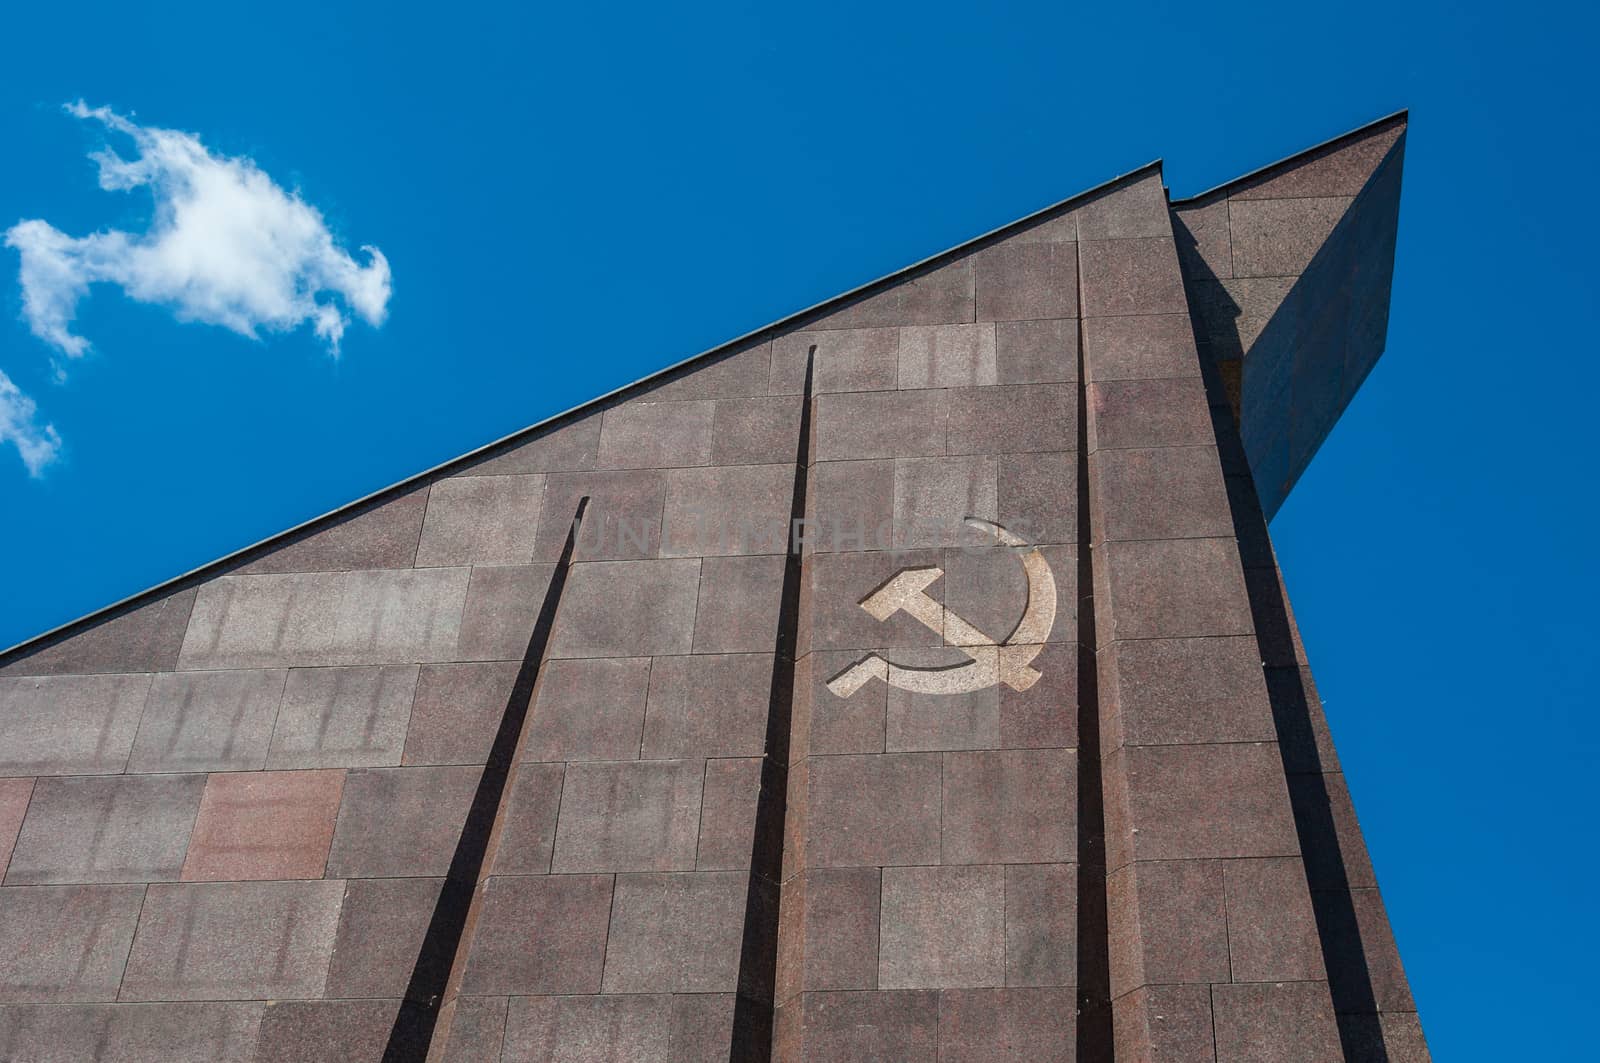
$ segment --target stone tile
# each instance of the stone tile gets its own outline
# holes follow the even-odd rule
[[[0,1055],[7,1059],[32,1063],[177,1063],[253,1063],[262,1003],[209,1003],[22,1005],[0,1008]]]
[[[802,608],[801,645],[817,650],[905,648],[942,645],[942,635],[902,611],[880,622],[858,604],[900,572],[912,568],[937,567],[942,559],[939,550],[916,551],[833,554],[818,554],[806,561],[810,615]],[[937,601],[942,600],[942,581],[935,581],[923,591]]]
[[[1119,1054],[1126,1053],[1129,1058],[1150,1063],[1213,1063],[1216,1059],[1214,1043],[1210,987],[1203,985],[1169,985],[1139,988],[1115,1001],[1113,1011],[1114,1035]]]
[[[1097,450],[1089,462],[1091,489],[1098,504],[1092,508],[1096,543],[1112,540],[1162,539],[1233,536],[1234,526],[1216,449],[1208,446]]]
[[[597,458],[602,417],[595,412],[556,426],[522,434],[461,471],[458,475],[519,475],[537,473],[580,471],[594,468]]]
[[[824,394],[815,399],[816,461],[933,455],[944,454],[946,430],[945,393],[941,390]]]
[[[150,690],[150,675],[96,675],[92,676],[22,677],[0,679],[0,719],[4,719],[4,742],[0,744],[0,776],[107,774],[121,772],[125,767]]]
[[[639,470],[551,476],[547,479],[534,555],[537,560],[557,562],[570,532],[580,498],[590,498],[574,546],[573,561],[646,559],[655,557],[659,551],[666,480],[659,471]]]
[[[1313,981],[1327,976],[1302,860],[1295,858],[1268,858],[1227,861],[1223,863],[1231,972],[1234,982]]]
[[[197,590],[191,587],[142,603],[88,625],[51,638],[3,660],[0,664],[0,676],[67,675],[153,672],[175,668]]]
[[[1253,631],[1253,620],[1233,539],[1184,539],[1110,543],[1105,549],[1112,623],[1098,632],[1103,642],[1112,639],[1133,639],[1247,635]]]
[[[696,620],[696,598],[700,591],[702,562],[698,558],[646,561],[589,562],[572,566],[548,651],[552,657],[613,657],[689,653]],[[765,559],[729,559],[734,562]]]
[[[675,402],[633,401],[605,410],[601,435],[598,464],[603,469],[641,468],[650,469],[705,465],[710,461],[714,406],[709,400]]]
[[[1172,238],[1103,240],[1090,240],[1079,244],[1085,317],[1167,314],[1186,313],[1187,304]]]
[[[369,667],[298,669],[289,671],[265,766],[274,769],[331,767],[393,766],[400,762],[418,679],[417,665],[394,665]]]
[[[1295,276],[1305,270],[1352,203],[1349,197],[1270,199],[1229,202],[1234,276],[1241,278],[1263,276]]]
[[[1325,982],[1291,982],[1218,985],[1212,988],[1215,1042],[1218,1060],[1249,1060],[1261,1063],[1341,1063],[1344,1059]]]
[[[552,563],[521,566],[480,567],[473,569],[461,623],[457,658],[464,661],[482,660],[521,661],[528,651],[529,642],[555,568]]]
[[[298,665],[382,664],[449,659],[454,657],[469,574],[466,568],[405,571],[362,571],[310,574],[223,576],[201,586],[179,660],[183,669],[265,668]]]
[[[581,764],[569,765],[564,784],[552,867],[557,873],[612,871],[693,870],[700,819],[704,766],[701,760]]]
[[[811,493],[802,534],[807,545],[817,552],[830,552],[890,549],[893,545],[895,461],[891,459],[825,462],[812,466],[809,481]]]
[[[989,752],[944,753],[942,836],[943,861],[955,864],[1063,862],[1076,859],[1077,759],[1074,750],[1008,750]]]
[[[1025,864],[1005,867],[1005,917],[1006,939],[1005,984],[1009,986],[1071,986],[1077,983],[1077,867],[1072,864]]]
[[[1078,745],[1078,704],[1080,655],[1092,652],[1073,641],[1047,644],[1031,664],[1043,677],[1023,692],[1004,687],[999,690],[999,748],[1072,748]],[[1093,667],[1092,661],[1085,667]]]
[[[350,880],[346,886],[324,995],[335,998],[400,998],[406,994],[444,880],[436,878]]]
[[[537,695],[528,720],[523,756],[525,760],[548,761],[630,760],[639,757],[646,712],[647,692],[652,673],[650,657],[561,660],[547,661],[541,670]]]
[[[887,692],[885,747],[887,751],[994,749],[1000,744],[1000,691],[993,685],[969,692],[925,694],[892,687]],[[905,668],[948,668],[969,664],[972,659],[957,648],[900,651],[894,654],[894,663]]]
[[[761,1058],[757,1053],[771,1050],[771,1021],[742,1014],[732,993],[673,995],[670,1038],[670,1058],[676,1063],[724,1063],[729,1059]]]
[[[1416,1008],[1381,897],[1376,888],[1351,889],[1344,897],[1320,893],[1314,899],[1326,928],[1325,948],[1328,974],[1334,989],[1334,1006],[1343,1013],[1376,1008],[1380,1011],[1412,1011]]]
[[[1106,759],[1108,809],[1116,789],[1126,794],[1133,857],[1140,860],[1296,855],[1298,847],[1277,750],[1272,744],[1127,747]],[[1107,819],[1108,857],[1111,849],[1111,823]]]
[[[1072,386],[1053,384],[1025,385],[953,389],[949,395],[949,424],[947,448],[950,454],[1043,452],[1076,450],[1078,431],[1076,392]]]
[[[7,885],[53,883],[142,882],[178,879],[201,798],[204,775],[43,778],[33,785],[31,805],[22,797],[27,813],[5,880]]]
[[[250,770],[264,768],[288,673],[280,668],[263,670],[160,674],[155,677],[128,764],[129,772],[148,772]]]
[[[332,519],[318,520],[311,528],[282,537],[268,549],[234,571],[239,574],[339,571],[362,569],[404,569],[412,567],[429,495],[428,487],[420,485],[374,503],[366,503],[349,512],[342,512]]]
[[[699,871],[749,869],[755,842],[756,820],[761,787],[762,759],[758,757],[707,760],[705,767],[704,795],[695,867]]]
[[[645,995],[554,997],[548,996],[512,998],[507,1015],[504,1050],[507,1059],[537,1063],[676,1063],[669,1050],[673,999],[670,995]]]
[[[395,1023],[399,1002],[392,1000],[292,1000],[268,1002],[263,1013],[255,1063],[342,1063],[350,1060],[383,1058]]]
[[[841,307],[812,323],[813,328],[859,328],[888,325],[934,324],[968,322],[974,320],[974,279],[971,257],[965,257],[931,268],[924,268],[917,274]]]
[[[1232,257],[1228,201],[1226,196],[1218,196],[1208,202],[1171,211],[1177,250],[1186,280],[1192,283],[1195,279],[1232,278]]]
[[[764,556],[707,558],[702,563],[698,604],[693,627],[693,652],[698,654],[719,653],[771,653],[776,644],[786,558],[781,555]]]
[[[1345,778],[1342,773],[1290,774],[1288,780],[1311,888],[1315,890],[1341,890],[1356,887],[1376,887],[1377,881],[1362,835]]]
[[[1174,861],[1144,861],[1113,870],[1107,879],[1110,968],[1110,987],[1113,998],[1145,985],[1160,984],[1226,982],[1230,978],[1228,928],[1222,861],[1178,860]]]
[[[755,554],[781,554],[786,552],[795,487],[796,468],[791,464],[779,465],[743,465],[697,469],[674,470],[667,473],[667,491],[662,527],[661,556],[666,557]]]
[[[849,698],[841,698],[828,689],[827,682],[842,673],[859,659],[860,653],[848,651],[829,651],[809,654],[797,669],[794,720],[795,745],[791,750],[791,761],[801,756],[847,753],[880,753],[884,751],[888,684],[870,683],[854,692]]]
[[[1085,319],[1083,323],[1086,377],[1090,383],[1124,380],[1174,378],[1193,379],[1199,375],[1199,362],[1191,323],[1187,312],[1160,315]]]
[[[30,778],[0,778],[0,875],[3,875],[13,855],[14,848],[28,808],[34,787],[34,780]]]
[[[1078,377],[1079,347],[1079,326],[1076,319],[1001,321],[996,326],[996,383],[1010,385],[1076,381]]]
[[[1340,196],[1355,196],[1362,190],[1386,154],[1405,131],[1405,123],[1403,119],[1350,141],[1337,142],[1303,159],[1294,160],[1229,190],[1231,198],[1237,200]]]
[[[719,400],[716,404],[713,423],[711,464],[715,466],[750,464],[786,464],[792,469],[799,453],[801,404],[797,397],[777,395],[769,397]]]
[[[1004,984],[1005,942],[1005,869],[998,867],[890,867],[883,869],[879,985],[886,989],[975,987]]]
[[[503,1036],[507,1020],[507,997],[468,997],[457,997],[455,1014],[446,1046],[446,1058],[452,1063],[502,1063]]]
[[[116,999],[146,887],[137,884],[7,887],[0,890],[0,1003],[109,1001]]]
[[[932,991],[906,991],[898,992],[840,992],[807,994],[801,1003],[806,1063],[859,1063],[866,1060],[924,1061],[934,1059],[937,1053],[938,1007],[939,993]]]
[[[184,881],[321,878],[326,865],[345,777],[343,769],[212,774],[208,777],[183,868]]]
[[[742,344],[738,349],[724,348],[690,359],[689,364],[670,373],[666,379],[648,384],[646,394],[650,400],[708,399],[762,395],[766,393],[770,364],[770,341],[762,339]]]
[[[908,753],[904,754],[814,757],[809,762],[809,788],[806,800],[809,813],[807,858],[811,867],[908,865],[933,863],[939,860],[941,765],[938,753]]]
[[[773,662],[771,654],[698,655],[658,658],[650,668],[648,709],[645,717],[642,754],[644,758],[760,756],[765,750],[767,718],[771,697]]]
[[[1257,645],[1252,637],[1153,639],[1117,642],[1101,652],[1100,689],[1105,747],[1223,742],[1271,742],[1277,738],[1268,707]]]
[[[530,562],[539,526],[540,507],[545,483],[545,476],[474,476],[441,479],[432,486],[415,562],[418,567],[488,564],[515,564]]]
[[[407,765],[449,764],[484,764],[506,712],[521,665],[518,661],[425,665],[421,670],[405,736],[403,762]]]
[[[796,990],[812,991],[878,988],[881,887],[880,872],[877,868],[814,869],[805,873],[801,887],[803,908],[803,972]]]
[[[1088,390],[1089,434],[1091,451],[1126,448],[1214,446],[1212,423],[1203,388],[1198,378],[1131,381],[1111,381],[1090,385]]]
[[[1346,1060],[1357,1063],[1431,1063],[1432,1059],[1417,1014],[1410,1012],[1379,1014],[1368,1012],[1336,1015]]]
[[[975,256],[977,265],[976,285],[977,317],[979,321],[1076,318],[1078,313],[1077,249],[1075,244],[1007,241],[986,248]]]
[[[335,937],[344,883],[336,881],[153,884],[148,888],[120,994],[121,1000],[249,1000],[316,997],[322,992]]]
[[[732,992],[736,986],[749,875],[739,871],[656,874],[624,874],[616,876],[616,894],[605,958],[604,993],[696,992]]]
[[[997,382],[995,328],[992,323],[907,327],[900,330],[897,385],[904,390],[993,384]]]
[[[770,390],[773,394],[799,394],[803,392],[807,356],[813,345],[816,350],[813,372],[813,394],[896,389],[901,330],[891,327],[794,332],[774,339],[773,345]]]
[[[1078,454],[1067,453],[1046,453],[1002,454],[997,459],[997,522],[1031,543],[1076,543],[1078,539]]]
[[[493,864],[493,873],[507,875],[544,874],[550,871],[565,772],[564,764],[523,763],[518,765],[511,779],[501,824],[502,831]]]
[[[1079,239],[1085,241],[1170,237],[1172,229],[1168,216],[1168,201],[1160,172],[1153,170],[1095,197],[1077,208]]]
[[[905,548],[982,545],[992,541],[987,533],[966,525],[969,516],[991,521],[997,519],[997,478],[995,458],[987,457],[951,458],[901,459],[895,462],[894,493],[895,547]]]
[[[547,876],[498,876],[489,879],[462,981],[462,993],[472,995],[578,994],[600,992],[609,917],[612,905],[612,875],[551,875]]]
[[[1076,1058],[1075,1046],[1077,1001],[1074,989],[1011,988],[951,991],[940,995],[939,1054],[940,1063],[1072,1063]]]
[[[1005,237],[1007,241],[1015,243],[1027,242],[1032,243],[1075,243],[1077,239],[1077,218],[1075,213],[1060,206],[1047,209],[1045,216],[1026,225],[1009,232]]]
[[[352,769],[347,775],[327,868],[329,877],[443,876],[448,870],[481,776],[481,766]]]

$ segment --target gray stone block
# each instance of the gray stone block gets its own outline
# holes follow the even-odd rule
[[[476,476],[448,478],[434,484],[429,493],[426,519],[422,527],[416,560],[417,567],[440,567],[460,565],[519,564],[532,560],[545,481],[544,476]]]
[[[1080,244],[1084,307],[1084,317],[1186,313],[1187,305],[1173,239],[1169,235],[1163,238],[1102,240],[1088,241]]]
[[[904,327],[900,331],[897,386],[903,390],[994,384],[997,379],[995,326],[991,323]]]
[[[670,557],[784,553],[787,549],[796,470],[793,464],[747,465],[677,470],[667,473],[667,489],[662,528],[661,556]]]
[[[573,764],[566,771],[552,867],[556,873],[693,870],[701,813],[704,760],[695,760]]]
[[[343,878],[439,876],[447,873],[483,770],[475,765],[351,770],[347,775],[327,866],[327,876]]]
[[[38,780],[5,879],[7,885],[55,883],[134,882],[178,879],[205,783],[204,775],[164,775],[149,777],[91,777]]]
[[[522,756],[531,761],[598,761],[629,760],[639,758],[646,711],[647,690],[653,670],[650,657],[551,660],[543,667]]]
[[[332,571],[359,569],[399,569],[411,567],[416,555],[417,543],[429,494],[427,487],[418,487],[376,504],[368,504],[296,534],[235,571],[239,574]]]
[[[459,661],[521,661],[527,652],[537,615],[542,607],[555,567],[552,563],[531,565],[478,567],[473,569],[462,615],[457,650],[453,656]]]
[[[311,574],[224,576],[202,586],[179,660],[184,669],[258,668],[299,665],[379,664],[451,659],[455,652],[470,569],[456,568],[409,571],[385,570]]]
[[[1077,207],[1079,239],[1083,241],[1167,237],[1171,236],[1167,198],[1160,171],[1152,170],[1133,180],[1125,180],[1113,188],[1097,195]]]
[[[1078,429],[1076,389],[1066,385],[1038,384],[1028,385],[952,389],[948,394],[948,429],[947,450],[949,454],[1005,453],[1076,450]]]
[[[137,935],[128,959],[119,999],[134,1001],[169,1000],[250,1000],[317,997],[322,992],[333,946],[345,883],[337,881],[153,884],[146,892]]]
[[[1296,276],[1303,272],[1353,202],[1349,197],[1330,198],[1268,199],[1230,202],[1233,271],[1235,277]]]
[[[1076,381],[1078,375],[1079,345],[1079,326],[1076,319],[1002,321],[996,324],[996,382],[1002,384],[1023,384]]]
[[[417,665],[385,666],[294,669],[289,672],[267,759],[267,768],[375,767],[399,764],[418,680]]]
[[[996,321],[1075,318],[1078,314],[1077,248],[1076,244],[1008,241],[987,248],[977,254],[977,317],[979,321]]]
[[[536,875],[532,876],[495,876],[486,882],[481,913],[462,978],[462,992],[471,995],[497,995],[592,994],[600,991],[613,899],[613,875]]]
[[[667,379],[649,384],[646,394],[651,401],[701,399],[715,399],[761,395],[766,393],[770,366],[770,341],[761,340],[734,351],[715,353],[698,360],[692,368],[676,371]]]
[[[751,464],[786,464],[792,467],[797,458],[799,446],[800,400],[794,396],[777,395],[769,397],[717,400],[713,423],[712,464],[716,466]]]
[[[48,1005],[17,1005],[0,1008],[0,1057],[30,1063],[253,1063],[262,1003],[197,1003]]]
[[[409,765],[450,764],[482,764],[486,760],[506,712],[520,666],[518,661],[429,665],[422,668],[404,742],[403,764]]]
[[[0,1003],[33,1002],[82,1002],[115,1000],[145,893],[143,884],[6,887],[0,890]]]
[[[773,659],[770,653],[704,654],[657,658],[649,672],[649,701],[644,724],[642,756],[648,759],[687,757],[746,757],[763,755],[771,690]]]
[[[436,878],[406,878],[402,879],[353,879],[346,883],[325,993],[334,998],[399,998],[405,995],[444,880]]]
[[[0,676],[124,673],[135,673],[166,670],[175,667],[196,592],[192,586],[119,612],[62,636],[56,636],[0,663]]]
[[[702,562],[698,559],[592,562],[572,566],[549,648],[552,658],[644,656],[689,652],[693,636]]]
[[[156,675],[128,764],[129,772],[258,770],[264,767],[287,676],[284,669],[167,673]]]
[[[705,465],[710,461],[714,402],[703,400],[678,402],[634,401],[605,410],[599,453],[599,467],[606,469],[650,469]]]
[[[998,519],[995,459],[976,456],[896,460],[895,465],[894,496],[894,545],[898,548],[914,548],[971,545],[984,545],[993,541],[988,533],[965,524],[969,516],[991,521]]]
[[[150,690],[150,675],[98,675],[80,676],[0,678],[0,776],[104,774],[121,772],[125,767]]]
[[[1093,318],[1083,321],[1086,377],[1090,383],[1116,380],[1163,378],[1198,378],[1200,369],[1190,318],[1187,314]]]
[[[944,453],[946,424],[945,391],[927,390],[821,395],[816,400],[816,461],[933,455]]]
[[[884,989],[949,988],[1004,985],[1005,954],[1005,869],[1000,867],[888,867],[883,869],[879,986]]]
[[[892,327],[794,332],[774,339],[770,389],[773,394],[802,394],[807,358],[814,346],[813,394],[886,390],[897,388],[900,329]]]
[[[597,1063],[676,1063],[681,1058],[670,1053],[673,997],[665,994],[517,997],[510,1001],[506,1021],[504,1050],[507,1058],[536,1063],[560,1063],[580,1059]]]
[[[512,443],[477,461],[456,475],[517,475],[537,473],[580,471],[594,468],[597,459],[602,418],[597,414],[589,414]]]
[[[675,992],[680,993],[732,992],[736,986],[749,875],[739,871],[656,873],[652,874],[619,874],[605,961],[604,992],[611,993]]]
[[[573,561],[645,559],[657,556],[666,480],[660,472],[651,470],[551,476],[547,480],[535,556],[539,561],[558,561],[571,530],[580,498],[590,498],[574,546]]]

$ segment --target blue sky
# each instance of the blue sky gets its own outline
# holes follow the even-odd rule
[[[0,447],[0,646],[30,636],[743,332],[1163,155],[1174,196],[1188,195],[1404,106],[1412,109],[1389,351],[1274,523],[1274,534],[1430,1039],[1439,1059],[1580,1058],[1588,1053],[1596,830],[1591,816],[1597,567],[1591,541],[1597,317],[1594,214],[1585,201],[1596,160],[1593,8],[1531,4],[960,5],[489,6],[118,4],[15,6],[0,84],[0,228],[38,218],[71,237],[148,227],[150,190],[102,191],[89,151],[128,144],[62,107],[80,99],[155,127],[196,133],[217,156],[243,156],[316,209],[356,270],[377,268],[361,245],[381,247],[393,289],[368,272],[321,299],[344,324],[337,359],[310,323],[253,338],[97,287],[71,327],[92,346],[76,359],[28,331],[15,248],[0,248],[0,368],[60,437],[56,457],[31,478],[15,446]],[[239,308],[236,293],[182,290],[192,316],[214,321]],[[269,326],[311,312],[290,302],[250,310]],[[338,273],[338,255],[312,248],[301,264]]]

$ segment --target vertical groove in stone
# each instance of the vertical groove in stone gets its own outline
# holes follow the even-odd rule
[[[788,764],[792,725],[802,566],[799,532],[804,522],[810,459],[811,406],[816,345],[808,351],[795,462],[796,468],[787,533],[786,556],[768,707],[767,724],[751,856],[729,1056],[730,1063],[763,1063],[772,1058],[785,819],[787,810]]]
[[[1087,378],[1084,347],[1081,240],[1073,246],[1078,257],[1079,313],[1077,481],[1078,606],[1078,795],[1077,998],[1078,1006],[1075,1060],[1081,1063],[1115,1060],[1109,973],[1109,934],[1102,776],[1093,565],[1088,461]]]
[[[471,945],[487,869],[492,869],[505,816],[505,795],[511,787],[538,685],[588,497],[580,498],[561,554],[550,581],[419,952],[403,999],[392,1026],[383,1057],[385,1063],[416,1063],[423,1060],[443,1060],[453,1019],[455,1003]]]

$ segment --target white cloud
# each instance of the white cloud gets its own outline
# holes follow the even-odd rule
[[[38,423],[35,402],[20,391],[4,372],[0,372],[0,445],[11,443],[16,446],[24,463],[32,475],[39,476],[43,468],[57,457],[60,449],[60,439],[52,425]]]
[[[384,321],[391,290],[389,264],[377,247],[363,247],[367,262],[363,266],[337,244],[319,212],[293,192],[283,190],[250,159],[215,156],[192,134],[138,125],[104,107],[91,109],[81,102],[68,106],[69,113],[131,138],[138,155],[126,160],[110,149],[94,152],[101,188],[113,192],[148,187],[154,198],[155,214],[147,232],[109,230],[73,238],[42,220],[24,220],[7,231],[4,242],[20,251],[24,317],[34,334],[70,358],[84,355],[90,343],[71,329],[78,303],[94,283],[114,283],[137,301],[170,307],[177,319],[220,325],[253,339],[261,331],[288,331],[308,322],[335,354],[352,313],[376,328]]]

